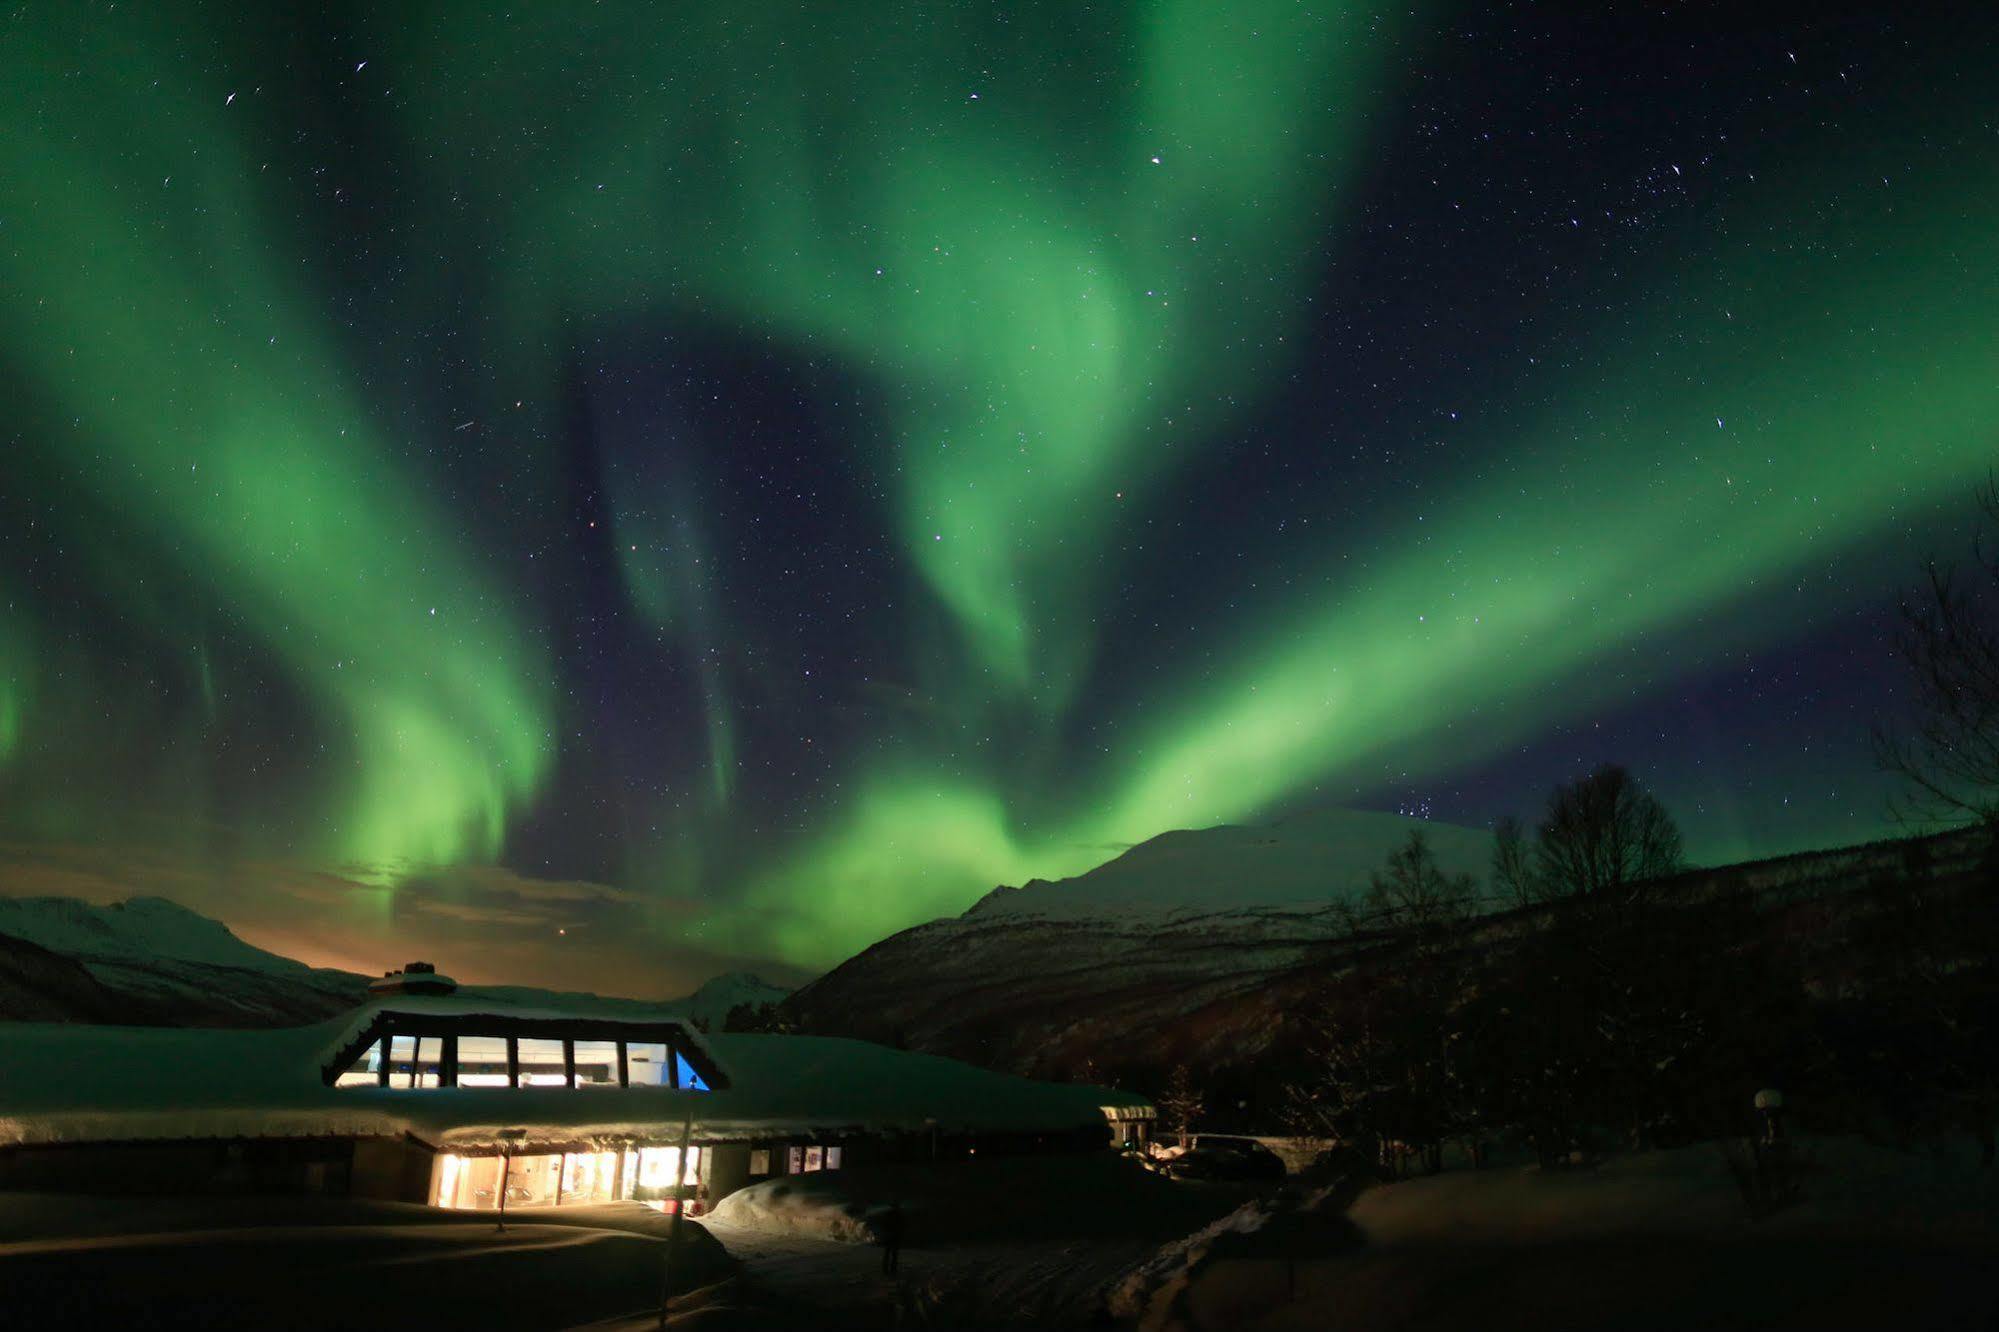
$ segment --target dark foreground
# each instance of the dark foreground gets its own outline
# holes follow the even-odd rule
[[[1990,1329],[1999,1327],[1999,1210],[1991,1176],[1960,1157],[1824,1143],[1803,1152],[1796,1201],[1752,1216],[1718,1147],[1638,1155],[1552,1175],[1525,1167],[1448,1173],[1364,1191],[1331,1227],[1244,1229],[1246,1212],[1181,1257],[1134,1275],[1166,1240],[1233,1213],[1244,1192],[1146,1176],[1128,1162],[986,1162],[876,1179],[858,1170],[683,1227],[670,1325],[704,1329],[1122,1327],[1204,1330],[1554,1328]],[[84,1199],[0,1194],[0,1324],[39,1327],[544,1329],[654,1327],[666,1248],[666,1219],[634,1204],[520,1213],[498,1234],[492,1222],[412,1206],[320,1199]],[[850,1206],[893,1193],[911,1214],[909,1247],[896,1278],[881,1275],[879,1250],[854,1240]]]

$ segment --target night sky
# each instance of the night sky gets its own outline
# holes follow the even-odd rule
[[[380,971],[410,950],[464,976],[666,994],[732,965],[794,978],[1004,883],[1080,872],[1155,832],[1344,804],[1483,826],[1600,760],[1623,760],[1662,795],[1706,863],[1889,832],[1866,729],[1896,708],[1895,607],[1925,554],[1969,550],[1973,492],[1999,448],[1999,18],[1805,6],[1377,8],[1258,0],[1085,4],[111,5],[68,0],[0,11],[0,891],[171,896],[307,959]]]

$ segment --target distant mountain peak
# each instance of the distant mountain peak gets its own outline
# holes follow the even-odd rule
[[[1170,830],[1146,839],[1085,874],[1057,881],[1033,880],[1017,888],[996,887],[965,912],[966,917],[1012,912],[1070,915],[1136,911],[1213,911],[1246,908],[1325,906],[1354,899],[1412,832],[1423,831],[1444,870],[1483,876],[1489,866],[1491,837],[1486,831],[1398,814],[1337,808],[1299,812],[1271,822]]]
[[[159,896],[141,896],[101,906],[66,897],[0,898],[0,932],[85,961],[171,960],[276,973],[308,970],[304,964],[258,948],[240,939],[226,925]]]

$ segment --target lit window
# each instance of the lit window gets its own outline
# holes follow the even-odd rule
[[[558,1039],[523,1038],[518,1041],[520,1085],[526,1087],[566,1087],[568,1083],[562,1041]]]
[[[379,1084],[379,1072],[382,1055],[380,1040],[370,1045],[350,1067],[339,1075],[336,1081],[336,1087],[374,1086]]]
[[[678,1074],[678,1085],[683,1089],[699,1091],[709,1091],[708,1086],[683,1055],[676,1052],[674,1056]]]
[[[638,1191],[635,1196],[645,1201],[656,1198],[671,1190],[676,1166],[681,1158],[678,1147],[650,1147],[641,1149],[638,1154]],[[698,1184],[701,1149],[697,1146],[689,1148],[685,1167],[681,1175],[684,1184]]]
[[[659,1086],[668,1084],[668,1052],[665,1044],[656,1042],[628,1042],[627,1057],[630,1086]]]
[[[435,1036],[421,1037],[417,1044],[414,1085],[424,1088],[435,1088],[441,1085],[442,1059],[442,1038]]]
[[[507,1087],[511,1085],[508,1074],[506,1038],[497,1036],[459,1036],[458,1041],[458,1085],[462,1087]]]
[[[828,1170],[836,1170],[841,1168],[843,1148],[836,1145],[826,1147],[824,1154],[824,1168]]]
[[[615,1041],[578,1041],[574,1042],[574,1059],[578,1087],[605,1087],[616,1088],[619,1084],[617,1046]]]
[[[562,1176],[560,1201],[564,1203],[611,1202],[617,1178],[619,1153],[615,1152],[594,1153],[571,1153],[562,1157]]]
[[[754,1176],[768,1175],[771,1170],[771,1152],[767,1149],[755,1149],[750,1152],[749,1159],[749,1173]]]

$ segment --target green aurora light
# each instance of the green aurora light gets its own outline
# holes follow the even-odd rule
[[[758,814],[732,650],[757,641],[699,468],[607,488],[628,609],[690,663],[700,714],[675,718],[662,742],[697,736],[706,761],[698,802],[660,799],[657,836],[630,853],[633,886],[711,899],[710,938],[818,966],[899,927],[964,905],[995,883],[1077,872],[1158,831],[1253,817],[1322,786],[1362,786],[1387,763],[1444,774],[1611,697],[1658,688],[1730,651],[1772,645],[1884,591],[1855,570],[1985,473],[1999,432],[1999,174],[1989,142],[1947,181],[1868,196],[1897,167],[1823,143],[1724,193],[1725,240],[1689,229],[1642,273],[1604,278],[1601,327],[1504,351],[1477,470],[1380,506],[1230,618],[1183,629],[1197,647],[1126,687],[1091,747],[1071,746],[1122,529],[1230,436],[1294,363],[1327,257],[1423,25],[1344,6],[1154,0],[1099,14],[1054,5],[999,20],[967,9],[752,6],[663,20],[647,5],[533,10],[502,24],[475,5],[427,4],[382,15],[364,43],[395,95],[367,108],[411,163],[390,322],[411,331],[465,316],[488,374],[471,376],[472,416],[520,423],[486,441],[495,469],[548,488],[567,366],[580,343],[637,318],[752,339],[851,373],[868,424],[852,447],[881,509],[868,515],[919,587],[896,648],[915,707],[872,710],[831,794],[808,809]],[[261,836],[380,884],[421,866],[492,860],[553,779],[563,713],[545,614],[405,442],[451,429],[418,391],[385,403],[334,330],[310,238],[288,226],[265,168],[284,140],[220,69],[190,75],[166,20],[85,23],[31,13],[4,35],[0,147],[0,356],[71,433],[31,440],[36,475],[118,513],[167,566],[217,592],[335,737],[312,767],[328,798]],[[0,622],[0,759],[14,764],[70,710],[90,707],[89,676],[19,608]],[[229,706],[199,635],[158,622],[151,631],[195,663],[210,716]]]

